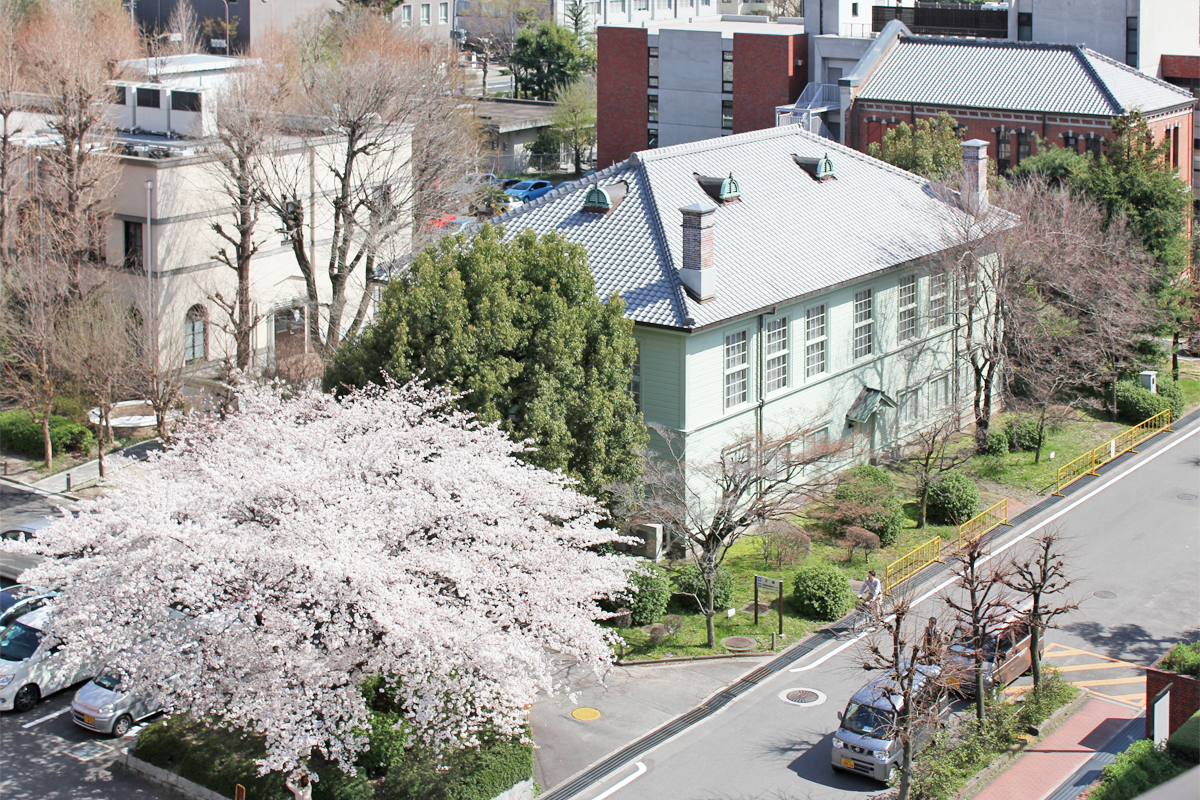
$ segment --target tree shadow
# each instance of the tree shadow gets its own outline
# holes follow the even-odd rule
[[[764,752],[769,755],[793,758],[788,765],[788,769],[805,780],[820,785],[848,791],[885,790],[883,785],[865,776],[848,773],[837,772],[833,769],[831,761],[833,732],[826,734],[815,742],[801,740],[805,733],[817,733],[813,731],[801,733],[796,740],[780,740],[764,747]]]
[[[1099,652],[1110,657],[1147,665],[1154,663],[1178,641],[1195,641],[1200,638],[1200,626],[1196,626],[1172,636],[1154,636],[1137,623],[1124,623],[1108,626],[1095,622],[1075,622],[1062,624],[1062,629],[1079,636]]]

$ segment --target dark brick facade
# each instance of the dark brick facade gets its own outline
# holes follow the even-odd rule
[[[1146,707],[1148,712],[1154,699],[1162,689],[1171,683],[1169,732],[1173,733],[1200,709],[1200,679],[1158,669],[1161,659],[1155,665],[1146,669]],[[1146,738],[1153,738],[1152,715],[1147,712],[1146,723]]]
[[[733,98],[733,132],[739,133],[773,127],[775,123],[774,107],[790,104],[795,101],[803,90],[808,80],[807,51],[807,34],[788,36],[743,33],[735,32],[733,39],[735,87]]]
[[[1161,60],[1161,69],[1163,78],[1193,78],[1200,79],[1200,56],[1170,55],[1162,55]]]
[[[648,41],[646,29],[601,26],[598,30],[597,100],[598,106],[597,141],[597,169],[602,169],[624,160],[632,153],[647,148],[648,112],[647,88],[648,82]]]

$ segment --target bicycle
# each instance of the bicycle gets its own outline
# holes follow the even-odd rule
[[[860,598],[856,603],[854,610],[856,615],[850,629],[851,636],[858,636],[869,631],[878,629],[882,624],[884,618],[882,612],[882,598],[867,600]]]

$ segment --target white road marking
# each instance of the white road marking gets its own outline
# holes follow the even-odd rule
[[[594,798],[594,800],[605,800],[612,795],[648,771],[643,762],[639,761],[635,763],[637,771],[623,779],[612,787]]]
[[[23,725],[22,726],[23,729],[27,729],[71,711],[69,706],[64,708]]]

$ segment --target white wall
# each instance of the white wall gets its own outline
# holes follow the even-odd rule
[[[1195,0],[1144,0],[1141,5],[1141,16],[1139,30],[1139,69],[1150,76],[1162,77],[1161,59],[1162,55],[1181,55],[1200,56],[1200,3]]]
[[[722,130],[722,101],[733,97],[722,93],[722,51],[733,50],[733,38],[724,38],[719,30],[673,30],[663,29],[655,36],[648,36],[648,46],[659,46],[659,147],[718,137],[727,132]]]

